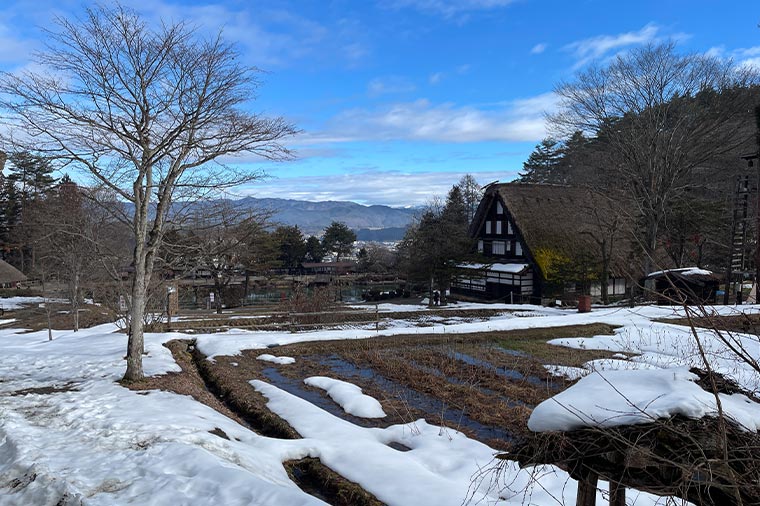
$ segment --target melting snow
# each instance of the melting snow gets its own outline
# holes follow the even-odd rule
[[[346,413],[359,417],[366,418],[382,418],[387,415],[383,410],[381,404],[373,397],[363,394],[361,388],[351,383],[339,380],[321,376],[315,376],[304,379],[304,384],[325,390],[330,397],[343,408]]]
[[[269,354],[262,354],[255,357],[259,360],[270,362],[282,365],[293,364],[296,360],[291,357],[280,356],[280,357]]]

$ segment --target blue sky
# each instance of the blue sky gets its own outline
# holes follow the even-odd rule
[[[604,61],[621,52],[653,41],[676,40],[683,51],[705,52],[760,66],[760,5],[753,1],[663,0],[616,1],[504,0],[283,0],[279,1],[233,0],[187,0],[123,1],[151,19],[187,19],[209,33],[222,29],[226,38],[239,44],[247,62],[268,71],[253,110],[286,117],[305,132],[287,143],[297,151],[297,160],[276,164],[242,160],[270,173],[269,180],[238,189],[239,195],[317,200],[353,200],[364,204],[418,205],[444,194],[464,173],[472,173],[480,183],[513,180],[535,144],[545,136],[544,114],[555,107],[553,87],[593,61]],[[9,70],[27,65],[32,51],[39,47],[53,16],[80,14],[84,3],[65,0],[5,1],[0,4],[0,67]]]

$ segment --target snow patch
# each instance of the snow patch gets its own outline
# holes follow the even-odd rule
[[[283,356],[278,357],[270,354],[262,354],[255,357],[259,360],[270,362],[282,365],[292,364],[296,362],[295,358]]]
[[[374,398],[363,393],[361,388],[351,383],[331,378],[320,376],[305,378],[304,383],[311,386],[325,390],[330,397],[343,408],[346,413],[359,417],[366,418],[382,418],[387,415],[383,410],[381,404]]]

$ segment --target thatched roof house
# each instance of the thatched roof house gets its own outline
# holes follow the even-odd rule
[[[488,185],[470,228],[470,235],[478,240],[478,251],[497,264],[520,264],[522,274],[506,277],[479,267],[480,281],[474,276],[456,284],[454,288],[465,293],[509,300],[539,302],[541,298],[557,296],[568,291],[591,291],[591,295],[601,295],[605,277],[608,294],[616,295],[625,294],[629,246],[623,239],[628,235],[623,232],[626,222],[616,210],[614,204],[604,196],[582,188],[552,185],[509,183]]]
[[[0,286],[6,287],[21,282],[26,281],[27,277],[20,271],[6,262],[0,259]]]

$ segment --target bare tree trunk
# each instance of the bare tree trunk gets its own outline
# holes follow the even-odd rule
[[[652,216],[647,218],[644,248],[644,276],[645,276],[654,271],[654,259],[657,246],[658,225]]]
[[[78,271],[73,274],[70,284],[70,304],[72,312],[74,328],[74,332],[77,332],[79,329],[79,311],[78,313],[79,305],[79,273]]]
[[[145,312],[146,300],[146,274],[142,251],[135,255],[137,261],[135,264],[135,271],[132,286],[132,301],[130,309],[130,322],[127,352],[127,368],[124,377],[124,381],[137,381],[144,378],[144,374],[142,362],[142,356],[144,348],[144,322],[143,317]],[[142,250],[139,246],[135,249]]]

